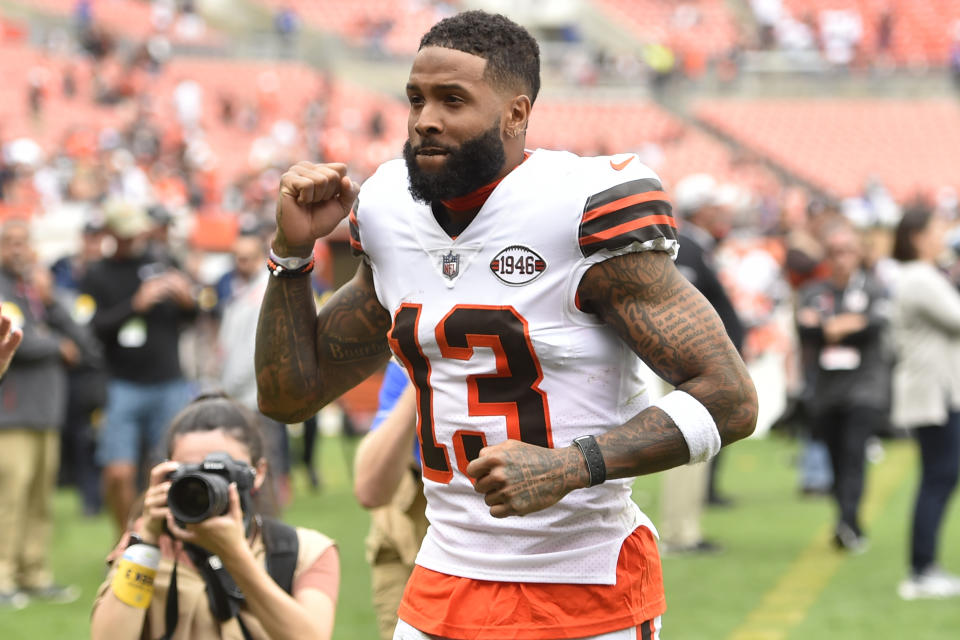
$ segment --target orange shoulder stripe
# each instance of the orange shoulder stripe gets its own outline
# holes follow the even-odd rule
[[[635,204],[659,200],[668,201],[668,198],[664,191],[648,191],[648,192],[633,194],[588,211],[583,214],[582,222],[587,222],[609,213],[614,212]]]
[[[635,230],[654,225],[661,224],[676,228],[677,224],[674,218],[668,215],[649,215],[616,226],[610,229],[586,236],[580,238],[579,244],[583,246],[613,238],[619,235],[625,234]]]

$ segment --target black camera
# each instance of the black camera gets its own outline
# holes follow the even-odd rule
[[[236,483],[244,514],[244,520],[248,519],[250,511],[251,493],[256,475],[255,469],[245,462],[237,461],[224,452],[215,452],[207,455],[203,462],[182,465],[170,475],[171,484],[167,498],[168,506],[177,523],[181,526],[187,523],[199,523],[211,517],[226,514],[229,509],[229,483]]]

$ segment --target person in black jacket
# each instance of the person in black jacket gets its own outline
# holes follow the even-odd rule
[[[80,289],[93,298],[96,308],[91,324],[102,344],[109,377],[105,418],[97,449],[97,461],[103,468],[104,496],[119,531],[125,527],[135,494],[137,474],[142,463],[158,449],[169,421],[189,401],[190,389],[184,378],[179,357],[179,339],[184,324],[195,317],[197,309],[190,280],[183,272],[149,252],[147,235],[152,226],[148,214],[143,208],[128,202],[112,201],[103,206],[106,228],[116,241],[116,250],[112,255],[89,266]]]
[[[678,235],[680,248],[676,261],[677,268],[704,296],[717,312],[728,335],[738,351],[742,351],[745,333],[744,328],[717,274],[713,254],[717,241],[726,235],[729,229],[729,213],[717,199],[719,186],[713,177],[707,174],[693,174],[679,181],[674,190],[675,205],[681,220]],[[664,480],[664,518],[661,529],[666,549],[676,552],[707,552],[719,550],[718,545],[702,537],[699,521],[704,502],[722,505],[729,504],[729,500],[719,494],[716,488],[716,474],[722,450],[709,464],[675,468],[667,471]]]
[[[49,548],[53,525],[51,503],[58,468],[59,437],[66,401],[66,369],[78,364],[94,347],[53,296],[52,278],[48,270],[37,264],[31,241],[29,223],[11,219],[0,226],[0,304],[7,321],[0,321],[0,352],[7,354],[11,344],[18,348],[10,360],[0,392],[0,608],[22,608],[31,598],[63,602],[72,601],[78,596],[77,588],[55,584],[49,560]],[[0,371],[6,366],[7,355],[0,355]]]
[[[813,405],[810,409],[813,431],[821,437],[829,449],[834,476],[833,494],[839,509],[834,541],[839,548],[856,552],[864,549],[866,542],[858,517],[859,506],[864,487],[866,441],[878,426],[884,423],[889,409],[890,365],[884,353],[883,334],[888,324],[889,306],[886,292],[873,276],[861,268],[862,250],[857,232],[846,222],[838,222],[826,227],[824,236],[830,276],[806,285],[800,292],[797,306],[796,319],[801,346],[810,355],[813,371]]]

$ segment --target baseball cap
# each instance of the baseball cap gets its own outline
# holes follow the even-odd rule
[[[704,173],[690,174],[677,182],[673,190],[673,202],[678,212],[682,215],[686,215],[706,206],[717,204],[717,195],[718,185],[716,181],[711,175]]]
[[[119,238],[126,239],[132,238],[150,230],[153,226],[145,208],[125,200],[110,200],[103,205],[104,227]]]

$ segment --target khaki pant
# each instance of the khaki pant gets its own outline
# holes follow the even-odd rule
[[[0,591],[10,591],[17,587],[26,588],[42,588],[52,584],[52,574],[47,563],[52,526],[52,495],[55,485],[59,459],[59,434],[56,430],[4,429],[0,431]]]
[[[371,514],[371,529],[366,541],[367,559],[371,566],[372,602],[376,614],[381,640],[392,640],[398,619],[397,611],[407,582],[415,564],[415,559],[428,526],[425,514],[426,502],[423,492],[422,481],[411,472],[403,476],[390,504],[373,510]]]
[[[692,465],[685,465],[669,469],[662,474],[660,521],[658,525],[661,542],[667,548],[680,549],[693,546],[702,541],[701,516],[706,496],[709,477],[709,463],[699,463]]]

